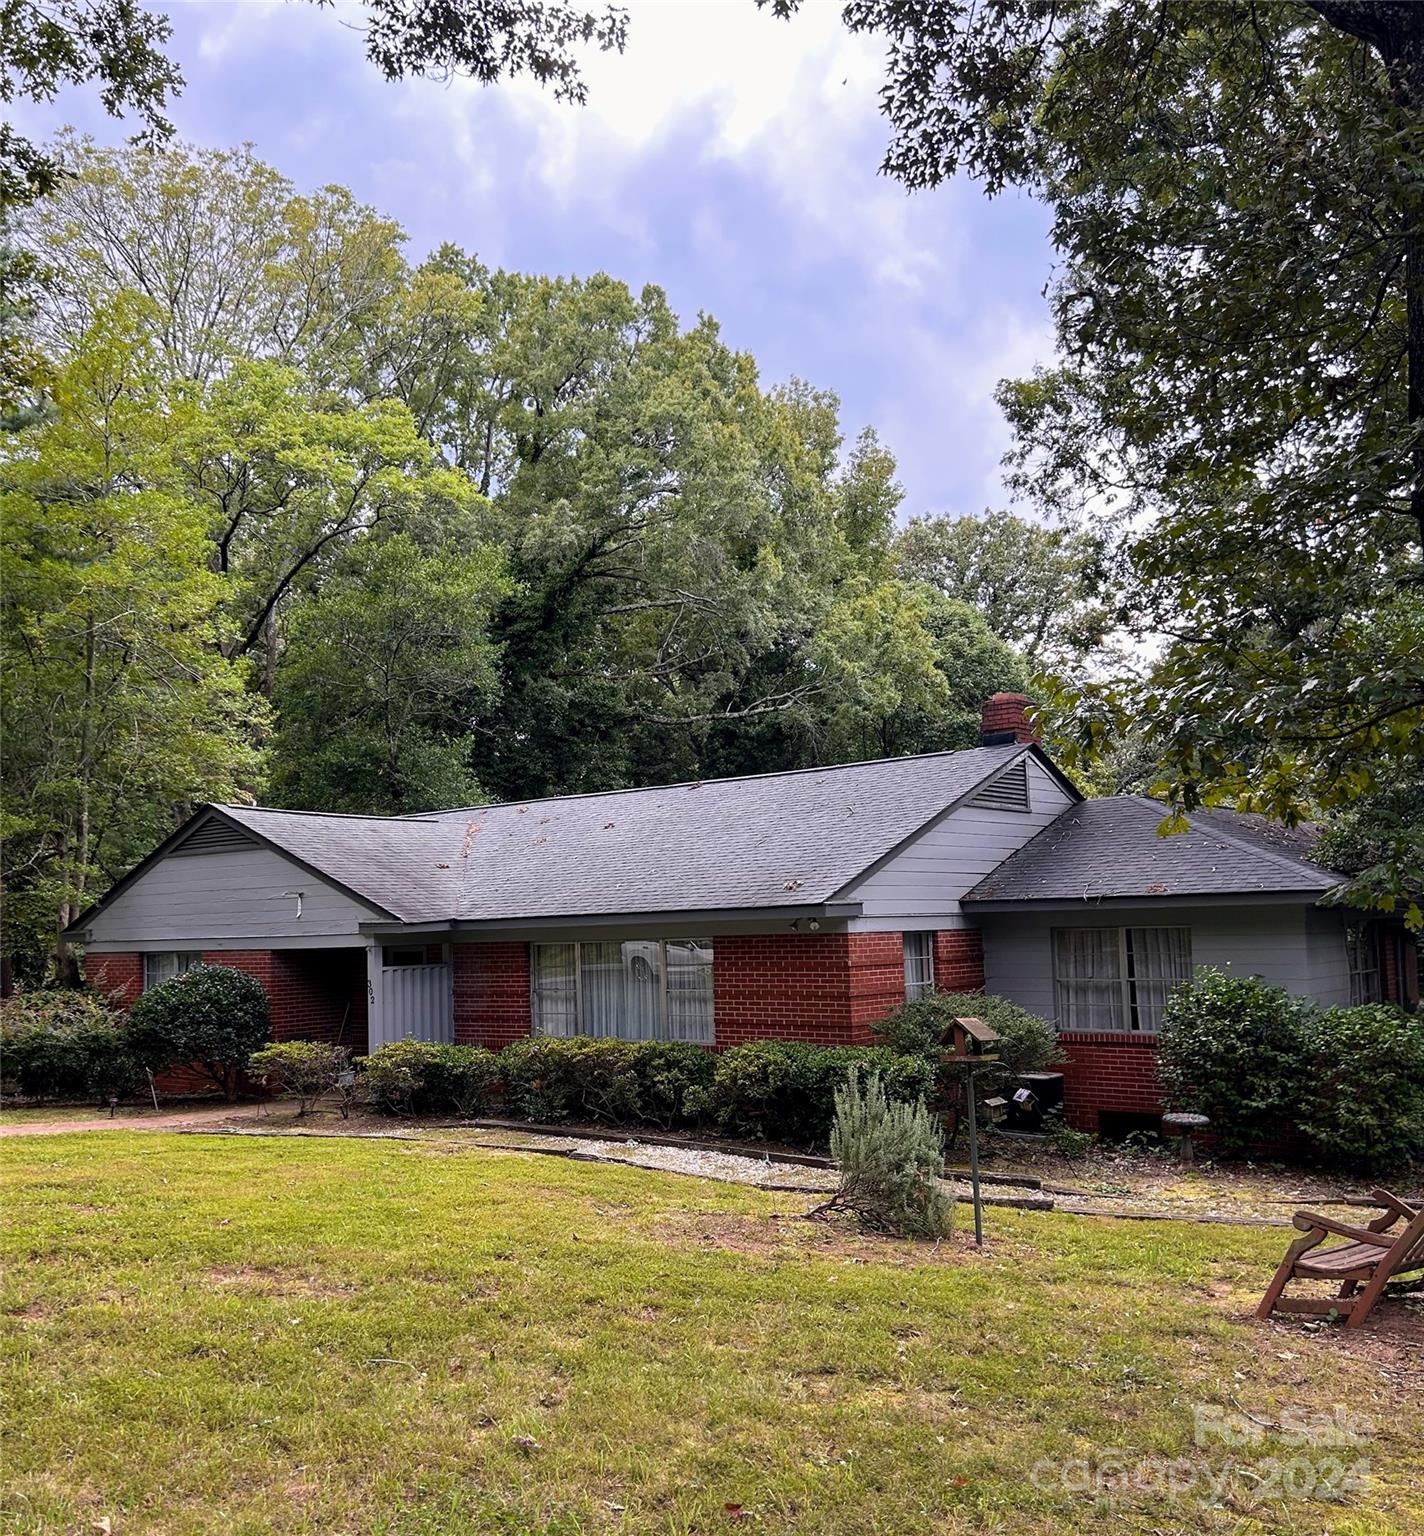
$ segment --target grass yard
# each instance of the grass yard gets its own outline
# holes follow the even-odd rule
[[[5,1491],[0,1529],[17,1532],[236,1532],[383,1533],[785,1532],[822,1533],[1301,1532],[1380,1536],[1424,1530],[1418,1374],[1386,1339],[1244,1323],[1284,1243],[1282,1231],[989,1212],[992,1246],[979,1256],[963,1234],[938,1249],[861,1238],[796,1219],[806,1200],[629,1169],[494,1152],[349,1140],[268,1140],[112,1132],[5,1141]],[[1373,1418],[1373,1436],[1356,1450],[1192,1443],[1194,1404],[1266,1418],[1339,1404]],[[1364,1487],[1334,1505],[1302,1496],[1357,1456],[1371,1463]],[[1086,1472],[1148,1467],[1110,1496],[1094,1491]],[[1222,1476],[1222,1505],[1204,1508],[1206,1473]],[[1162,1486],[1170,1463],[1182,1493]]]

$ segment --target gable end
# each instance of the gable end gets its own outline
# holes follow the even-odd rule
[[[1027,766],[1027,758],[1020,760],[995,779],[988,783],[969,801],[970,806],[983,809],[1028,812],[1031,808]]]

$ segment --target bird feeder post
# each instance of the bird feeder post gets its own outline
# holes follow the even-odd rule
[[[978,1156],[977,1125],[977,1100],[975,1090],[975,1076],[978,1068],[998,1064],[996,1047],[1001,1037],[979,1018],[967,1017],[952,1020],[949,1029],[950,1059],[964,1064],[964,1077],[968,1111],[968,1139],[970,1163],[970,1175],[976,1246],[983,1247],[982,1198]]]

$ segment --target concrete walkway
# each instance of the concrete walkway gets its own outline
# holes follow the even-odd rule
[[[98,1112],[94,1117],[50,1120],[29,1120],[6,1125],[4,1115],[0,1112],[0,1138],[65,1134],[78,1132],[170,1130],[186,1128],[200,1128],[207,1122],[225,1124],[235,1119],[253,1117],[262,1112],[263,1104],[214,1103],[177,1110],[110,1116]]]

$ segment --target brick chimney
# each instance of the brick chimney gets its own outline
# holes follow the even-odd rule
[[[1040,738],[1038,732],[1030,722],[1027,713],[1029,700],[1020,693],[998,692],[984,703],[981,716],[981,742],[985,746],[1038,742]]]

